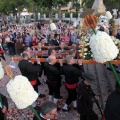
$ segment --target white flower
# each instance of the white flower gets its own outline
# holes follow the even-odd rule
[[[113,42],[117,45],[118,43],[118,41]]]
[[[89,50],[86,48],[84,48],[85,53],[87,51]]]
[[[91,54],[91,57],[93,57],[93,54]]]
[[[88,42],[89,40],[88,36],[87,38],[86,36],[84,39],[85,42]]]
[[[88,46],[91,44],[89,43],[85,44]]]
[[[38,95],[36,91],[35,92],[32,86],[26,77],[22,76],[23,75],[19,75],[15,77],[14,80],[10,80],[6,86],[7,88],[7,90],[11,98],[15,103],[18,109],[23,109],[29,106],[34,102],[35,102],[38,97]]]
[[[4,70],[0,61],[0,78],[1,80],[4,76]]]
[[[78,50],[78,52],[81,52],[81,50]]]
[[[84,55],[87,55],[87,53],[84,53]]]
[[[98,31],[96,35],[95,34],[91,37],[90,42],[90,47],[96,61],[102,63],[109,61],[110,61],[116,58],[119,52],[118,48],[117,47],[114,43],[110,36],[105,32]]]

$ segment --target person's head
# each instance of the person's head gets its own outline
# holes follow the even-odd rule
[[[38,42],[37,43],[37,48],[41,49],[42,45],[40,41]]]
[[[45,42],[45,39],[43,38],[41,38],[41,42],[44,46]]]
[[[28,36],[31,34],[27,33],[27,37]]]
[[[51,34],[52,39],[53,37],[54,39],[54,35],[55,36],[53,32]]]
[[[41,105],[40,110],[40,112],[45,119],[54,119],[54,118],[57,114],[57,108],[56,104],[53,103],[49,101],[45,102]]]
[[[82,81],[87,85],[89,85],[93,83],[95,79],[94,75],[93,74],[89,72],[84,72],[86,73],[82,73],[82,76],[84,80]]]
[[[76,54],[76,50],[75,49],[71,49],[69,52],[69,56],[70,55],[74,58]]]
[[[64,49],[65,47],[65,42],[61,41],[59,45],[61,49]]]
[[[50,55],[48,58],[50,64],[54,65],[56,62],[56,57],[54,55]]]
[[[25,47],[24,50],[25,51],[30,53],[31,51],[30,47]]]
[[[18,40],[19,42],[23,42],[23,40],[21,36],[18,36]]]
[[[22,54],[23,59],[29,60],[31,57],[30,53],[26,51],[25,50]]]
[[[55,39],[58,40],[59,40],[59,35],[57,34],[55,34]]]
[[[56,56],[56,51],[52,48],[51,47],[48,51],[48,56],[52,55]]]
[[[10,31],[9,33],[11,36],[12,32],[12,31]]]
[[[74,62],[73,56],[71,55],[67,55],[65,59],[66,63],[72,65]]]
[[[73,43],[71,47],[73,48],[71,49],[77,49],[77,44],[75,43]]]

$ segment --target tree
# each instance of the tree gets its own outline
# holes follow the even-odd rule
[[[32,0],[36,3],[37,3],[37,5],[41,6],[44,10],[44,8],[48,8],[50,12],[50,19],[52,19],[52,8],[54,7],[58,7],[59,12],[62,5],[65,5],[70,1],[72,0]]]

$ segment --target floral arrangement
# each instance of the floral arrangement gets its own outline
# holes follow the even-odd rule
[[[117,57],[117,59],[120,59],[120,40],[119,39],[115,39],[117,38],[113,36],[110,37],[114,40],[113,41],[118,48],[119,49],[119,53]]]
[[[114,43],[111,37],[105,32],[98,31],[96,35],[94,33],[90,39],[90,47],[96,61],[102,63],[113,60],[114,59],[118,56],[119,50],[115,44]]]
[[[26,77],[22,76],[23,75],[17,75],[19,76],[15,76],[14,80],[12,79],[8,82],[6,86],[7,88],[7,90],[12,100],[13,100],[16,105],[18,109],[23,109],[29,106],[34,102],[37,100],[38,96],[37,92],[35,91],[34,90],[32,86]]]
[[[83,52],[84,56],[84,59],[88,60],[93,59],[93,54],[92,54],[89,41],[90,41],[91,34],[86,34],[86,36],[84,36],[84,40],[82,41],[80,41],[80,45],[82,45],[84,42],[84,54]],[[81,50],[80,48],[79,53],[82,54],[82,49]]]
[[[0,78],[1,80],[4,76],[4,70],[0,61]]]

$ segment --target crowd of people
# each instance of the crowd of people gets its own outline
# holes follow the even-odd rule
[[[99,100],[99,96],[94,93],[90,85],[94,84],[95,78],[89,71],[85,73],[84,69],[81,58],[80,58],[78,50],[80,49],[79,42],[81,38],[80,27],[79,25],[75,27],[71,24],[61,23],[56,23],[57,29],[56,31],[50,31],[49,25],[39,24],[39,23],[31,26],[13,25],[3,28],[0,34],[0,57],[5,60],[5,52],[7,52],[10,56],[14,56],[18,55],[23,59],[19,61],[18,66],[23,76],[27,77],[34,89],[39,95],[39,98],[43,98],[47,95],[41,93],[40,89],[41,81],[41,77],[44,73],[44,83],[48,85],[49,94],[48,101],[42,104],[40,108],[36,106],[36,102],[32,104],[33,106],[38,112],[40,116],[41,120],[46,120],[55,119],[56,112],[62,110],[58,106],[58,100],[62,99],[60,92],[61,86],[64,85],[67,91],[68,96],[62,109],[63,112],[66,112],[72,109],[71,103],[73,105],[73,109],[78,111],[80,115],[80,120],[98,120],[98,116],[93,110],[93,104],[95,100]],[[120,119],[119,113],[112,116],[111,108],[109,108],[110,100],[112,101],[109,96],[108,101],[106,106],[105,113],[106,120],[113,120],[116,116],[116,120]],[[1,113],[5,113],[8,108],[6,97],[2,96],[3,106],[0,98],[0,103]],[[116,101],[120,96],[119,86],[117,84],[117,93],[115,92],[111,95],[116,96]],[[41,62],[39,58],[46,58],[46,63]],[[116,102],[113,108],[117,112],[116,106],[118,109],[118,105]],[[31,61],[31,58],[35,58],[37,60],[35,62]],[[61,53],[65,53],[65,56],[62,56]],[[35,117],[32,119],[37,120],[37,118]],[[61,58],[59,62],[56,60]],[[78,58],[78,62],[74,61]],[[109,113],[111,113],[111,117],[110,118]],[[65,62],[64,61],[62,58],[64,58]],[[41,53],[41,55],[37,54]],[[90,31],[85,31],[88,32]],[[63,79],[64,76],[64,81]]]

